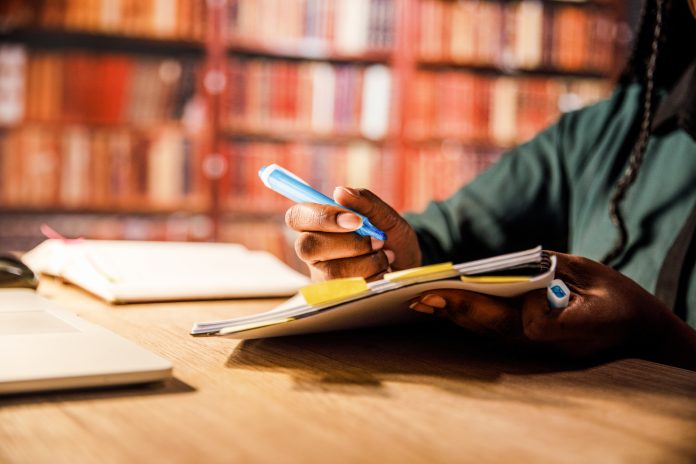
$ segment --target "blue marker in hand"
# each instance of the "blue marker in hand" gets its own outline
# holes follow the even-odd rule
[[[294,174],[281,167],[276,164],[262,167],[259,171],[259,176],[265,185],[272,190],[297,203],[302,203],[306,202],[330,205],[345,209],[359,216],[362,220],[362,226],[355,231],[359,236],[369,236],[382,241],[388,239],[385,233],[371,224],[368,218],[337,203],[332,199],[311,187],[309,184]]]

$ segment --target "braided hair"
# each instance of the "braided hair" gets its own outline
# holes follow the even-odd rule
[[[670,88],[695,56],[692,49],[693,33],[693,16],[689,13],[686,0],[646,0],[643,5],[638,33],[626,67],[620,78],[620,83],[625,84],[636,82],[642,84],[642,107],[638,119],[640,123],[638,135],[632,147],[626,168],[615,185],[610,200],[609,211],[610,219],[618,231],[618,238],[612,249],[603,257],[602,262],[609,265],[623,252],[628,240],[628,233],[620,206],[628,190],[634,182],[643,161],[648,143],[654,113],[656,88]]]

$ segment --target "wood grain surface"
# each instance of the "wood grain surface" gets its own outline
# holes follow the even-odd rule
[[[448,326],[402,327],[245,342],[222,338],[195,338],[187,335],[192,323],[253,313],[273,307],[279,300],[254,300],[109,306],[70,287],[49,281],[42,284],[41,292],[87,319],[105,326],[174,362],[174,377],[164,383],[135,387],[0,397],[0,463],[120,463],[124,462],[211,463],[360,463],[513,462],[592,463],[696,462],[696,373],[635,359],[580,365],[500,346],[468,336],[462,331]]]

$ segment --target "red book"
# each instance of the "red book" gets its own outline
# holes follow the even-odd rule
[[[108,74],[105,75],[104,84],[102,120],[106,123],[115,124],[125,121],[126,106],[130,89],[133,63],[131,59],[125,56],[120,56],[116,55],[105,59],[107,62],[105,65]]]
[[[299,115],[298,104],[298,97],[300,92],[299,85],[300,87],[299,74],[300,70],[299,65],[295,63],[291,63],[287,69],[286,80],[285,84],[286,88],[284,106],[284,115],[292,127],[296,127],[297,125]]]

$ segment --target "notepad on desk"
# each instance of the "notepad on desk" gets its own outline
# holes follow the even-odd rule
[[[85,240],[71,240],[49,239],[24,255],[22,259],[35,272],[59,277],[111,303],[120,303],[256,297],[281,297],[291,295],[309,282],[306,276],[292,269],[268,252],[249,250],[239,244],[215,243]]]
[[[192,335],[210,335],[244,339],[262,338],[341,330],[422,320],[422,315],[408,309],[408,301],[428,291],[446,289],[462,289],[500,297],[514,297],[536,289],[545,288],[555,277],[556,259],[538,248],[460,264],[444,263],[420,267],[386,274],[383,279],[369,283],[360,278],[337,279],[309,285],[300,289],[299,293],[276,308],[260,314],[219,321],[195,323],[191,331]]]

